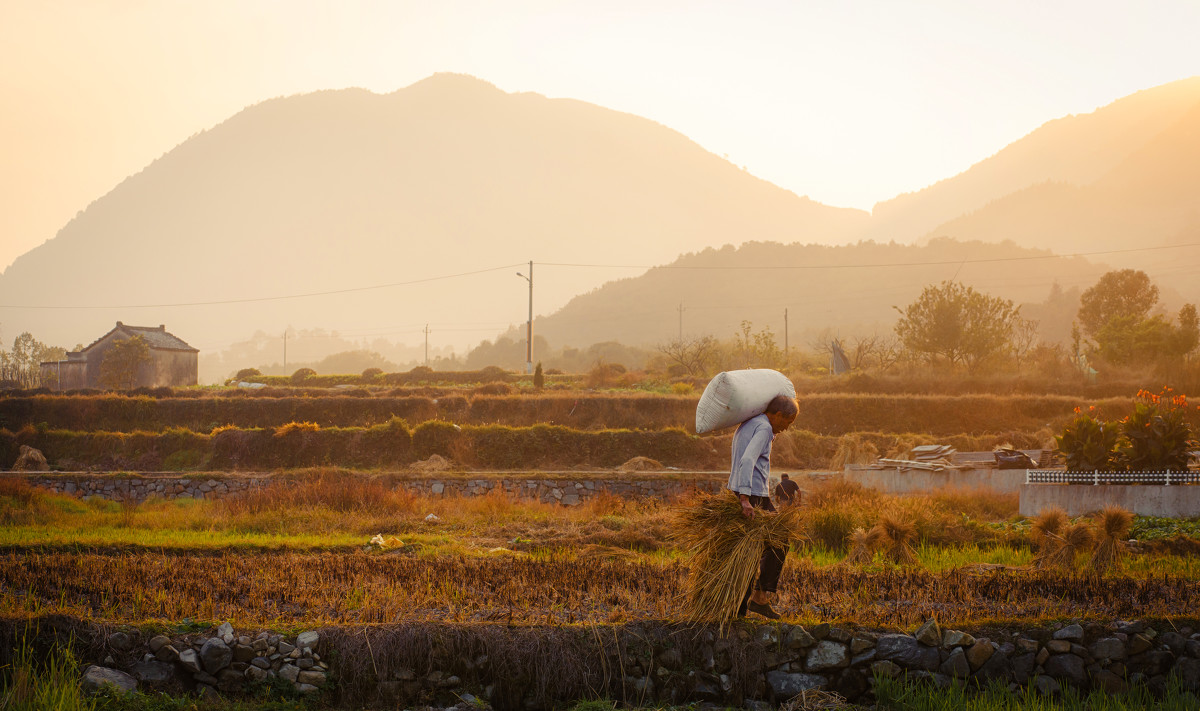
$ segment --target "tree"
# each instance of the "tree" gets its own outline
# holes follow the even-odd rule
[[[1200,343],[1200,316],[1197,312],[1197,308],[1192,304],[1186,304],[1180,309],[1177,319],[1178,324],[1173,339],[1173,350],[1175,355],[1185,357],[1192,353]]]
[[[926,357],[932,362],[941,357],[951,364],[962,364],[971,369],[1007,348],[1021,319],[1018,308],[1010,301],[987,295],[956,282],[947,281],[935,286],[927,286],[918,299],[903,310],[897,309],[902,315],[895,328],[896,333],[908,350]]]
[[[657,350],[689,375],[701,377],[705,375],[717,353],[719,343],[713,336],[703,336],[694,338],[680,338],[657,346]]]
[[[1010,346],[1019,372],[1021,364],[1038,343],[1039,322],[1029,319],[1019,319],[1015,325],[1013,331]]]
[[[740,332],[735,332],[735,356],[741,367],[767,367],[774,368],[783,367],[784,355],[776,342],[774,334],[770,327],[765,327],[757,333],[753,333],[753,324],[748,320],[742,320]]]
[[[7,383],[9,387],[32,388],[51,383],[42,381],[40,363],[61,360],[67,355],[65,349],[49,346],[37,340],[28,332],[24,332],[15,338],[11,351],[0,350],[0,382]]]
[[[1128,323],[1140,321],[1146,318],[1152,308],[1157,304],[1159,295],[1158,287],[1152,284],[1148,276],[1140,270],[1124,269],[1105,273],[1096,284],[1083,292],[1080,298],[1078,320],[1087,335],[1094,337],[1113,319],[1119,317],[1133,318]]]
[[[141,366],[150,362],[150,346],[143,336],[139,335],[131,338],[115,341],[101,360],[99,380],[100,384],[111,389],[131,389],[136,385],[138,372]]]

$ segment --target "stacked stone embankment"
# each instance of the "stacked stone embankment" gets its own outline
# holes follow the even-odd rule
[[[226,624],[201,634],[176,636],[148,635],[134,629],[110,633],[100,647],[109,653],[103,663],[88,667],[83,682],[92,689],[101,684],[237,696],[262,683],[284,683],[304,694],[324,693],[327,701],[344,705],[457,704],[465,700],[475,708],[532,708],[575,700],[585,689],[631,704],[647,706],[696,702],[759,708],[782,703],[808,690],[831,690],[852,701],[869,702],[878,677],[905,678],[944,687],[956,683],[1007,684],[1013,693],[1059,694],[1066,688],[1120,692],[1137,683],[1161,695],[1174,678],[1186,689],[1200,693],[1200,635],[1187,626],[1153,625],[1138,621],[1063,624],[1025,629],[943,629],[931,619],[912,634],[821,625],[737,624],[725,631],[648,622],[593,629],[484,626],[416,625],[353,630],[330,628],[289,636],[268,631],[238,632]],[[568,671],[530,656],[544,653],[581,666]]]
[[[500,491],[509,496],[571,506],[583,504],[598,495],[605,494],[630,499],[653,498],[671,500],[699,491],[716,492],[726,483],[724,476],[703,474],[689,475],[629,475],[617,477],[588,478],[573,476],[549,478],[543,474],[537,477],[483,476],[472,478],[436,476],[417,478],[376,478],[371,481],[381,482],[391,488],[428,496],[485,496]],[[192,476],[164,475],[100,475],[84,473],[24,475],[32,485],[56,493],[82,497],[136,503],[155,497],[165,499],[189,498],[200,499],[220,499],[242,495],[268,486],[278,480],[273,474],[254,475]]]

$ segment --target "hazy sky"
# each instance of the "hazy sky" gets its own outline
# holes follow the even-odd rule
[[[897,2],[672,2],[634,1],[533,2],[242,0],[0,0],[0,268],[52,236],[72,215],[184,139],[265,98],[329,88],[360,87],[388,93],[441,70],[473,74],[507,90],[574,98],[652,118],[777,185],[828,204],[862,208],[955,174],[1054,117],[1087,112],[1140,89],[1199,74],[1200,2],[1024,2]]]

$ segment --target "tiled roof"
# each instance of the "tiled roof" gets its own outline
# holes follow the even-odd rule
[[[165,331],[165,326],[152,327],[132,326],[118,322],[112,330],[105,334],[81,351],[87,351],[112,334],[119,331],[130,337],[143,336],[151,349],[199,351],[182,340],[170,333]]]

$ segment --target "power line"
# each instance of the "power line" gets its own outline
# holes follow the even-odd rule
[[[10,305],[0,305],[0,308],[45,309],[86,309],[91,310],[108,309],[160,308],[221,305],[274,301],[351,293],[412,285],[481,274],[523,266],[519,263],[478,270],[385,284],[297,294],[236,299],[156,304],[99,305],[34,305],[30,306]]]
[[[1186,244],[1073,253],[972,259],[958,259],[938,261],[912,262],[887,262],[856,264],[763,265],[754,266],[732,265],[691,265],[601,264],[577,263],[539,263],[539,266],[562,267],[598,268],[661,269],[702,270],[790,270],[795,269],[810,270],[926,266],[962,265],[972,263],[995,263],[1095,256],[1198,247],[1200,243],[1186,243]]]

